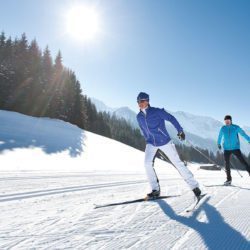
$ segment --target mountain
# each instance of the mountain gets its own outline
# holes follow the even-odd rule
[[[137,120],[136,117],[136,113],[127,107],[122,107],[120,108],[119,108],[113,111],[113,114],[117,116],[119,118],[123,118],[129,122],[132,126],[137,128],[138,126]]]
[[[174,112],[167,110],[170,113],[175,116],[180,123],[186,133],[188,140],[194,145],[204,149],[207,149],[215,153],[218,151],[217,145],[217,140],[218,134],[223,123],[215,119],[210,117],[191,114],[187,112],[180,111]],[[112,113],[110,114],[115,114],[119,117],[125,118],[134,127],[138,127],[136,117],[136,113],[128,107],[116,108],[111,108],[104,104],[99,105],[100,101],[92,98],[93,103],[96,104],[98,111],[104,111]],[[166,125],[171,136],[175,141],[176,143],[180,143],[177,137],[176,132],[174,128],[170,123],[166,122]],[[249,146],[246,141],[240,138],[242,151],[247,154],[249,153]],[[244,127],[244,129],[250,134],[250,127]]]
[[[103,102],[95,98],[91,97],[91,100],[93,104],[95,104],[97,111],[102,112],[107,112],[111,114],[115,115],[119,118],[123,118],[129,122],[132,126],[137,128],[138,126],[136,117],[136,113],[134,111],[127,107],[113,108],[112,108],[108,106]]]

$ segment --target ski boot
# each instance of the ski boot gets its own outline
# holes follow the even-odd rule
[[[224,182],[224,186],[230,186],[232,181],[230,180],[228,180]]]
[[[193,189],[193,191],[197,199],[199,199],[201,195],[201,191],[199,187],[197,187]]]
[[[201,191],[199,187],[197,187],[193,189],[193,191],[195,195],[196,199],[194,203],[190,206],[191,207],[187,209],[186,212],[192,212],[196,210],[203,202],[204,201],[203,196],[204,198],[207,194],[206,193],[202,194],[201,195]]]
[[[147,200],[152,200],[157,199],[160,195],[160,190],[152,190],[152,192],[147,194],[146,198],[144,199]]]

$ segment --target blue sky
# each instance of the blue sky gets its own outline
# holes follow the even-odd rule
[[[74,70],[81,83],[85,94],[99,99],[112,107],[128,106],[133,110],[137,111],[136,96],[141,90],[150,93],[152,106],[164,107],[169,110],[176,111],[180,110],[196,114],[210,116],[223,121],[224,114],[231,114],[237,124],[250,126],[250,2],[246,0],[211,0],[207,1],[193,0],[110,0],[100,1],[32,0],[7,0],[1,2],[0,28],[9,36],[18,37],[25,31],[29,40],[36,38],[39,44],[43,49],[48,44],[53,56],[61,49],[65,66]],[[81,4],[94,7],[98,13],[100,24],[100,31],[93,40],[86,42],[80,42],[66,34],[65,14],[71,6]]]

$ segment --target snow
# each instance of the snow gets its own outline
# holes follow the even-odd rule
[[[242,171],[243,178],[238,177],[237,172],[233,171],[233,186],[225,187],[221,185],[225,178],[225,173],[221,171],[210,171],[200,170],[198,164],[188,164],[190,169],[202,185],[203,192],[208,192],[207,201],[194,213],[189,214],[184,211],[193,201],[193,195],[175,169],[167,163],[156,160],[155,167],[160,179],[163,195],[182,195],[164,200],[152,201],[112,207],[94,209],[94,204],[103,204],[129,200],[143,197],[149,188],[143,167],[143,153],[113,140],[84,131],[70,124],[61,121],[44,118],[35,118],[12,112],[0,111],[0,162],[1,166],[0,171],[0,249],[217,249],[250,249],[249,210],[250,199],[249,195],[250,185],[249,178],[246,173]]]

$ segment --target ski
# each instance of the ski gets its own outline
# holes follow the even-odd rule
[[[238,187],[232,184],[228,185],[229,184],[225,185],[223,182],[223,184],[219,184],[209,185],[204,185],[204,187]]]
[[[193,204],[185,211],[188,213],[192,212],[194,211],[202,205],[205,200],[205,197],[208,195],[206,194],[201,194],[197,199],[194,204]]]
[[[153,198],[148,198],[148,197],[136,199],[134,200],[125,201],[114,203],[105,204],[101,205],[96,205],[95,203],[95,209],[99,208],[115,206],[120,205],[124,205],[136,203],[142,202],[153,201],[161,199],[165,199],[172,198],[180,196],[181,195],[170,195],[166,196],[161,196]]]

